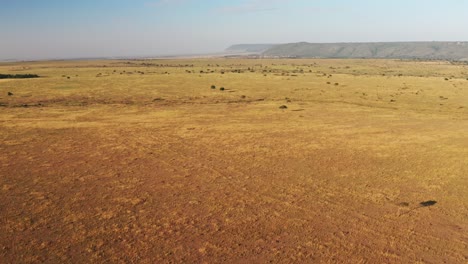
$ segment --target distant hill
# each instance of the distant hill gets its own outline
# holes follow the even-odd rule
[[[236,44],[238,45],[233,45],[226,49],[226,52],[231,53],[255,53],[259,54],[262,53],[275,46],[275,44]]]
[[[405,59],[432,59],[455,60],[468,60],[468,42],[393,42],[371,43],[326,43],[322,44],[301,42],[288,44],[273,45],[261,54],[265,56],[280,57],[322,58],[382,58]]]

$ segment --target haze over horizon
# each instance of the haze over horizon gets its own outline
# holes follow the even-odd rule
[[[0,31],[2,35],[0,42],[0,60],[56,59],[94,57],[155,56],[178,54],[195,54],[221,52],[232,44],[247,43],[282,43],[303,42],[322,43],[345,42],[392,42],[415,41],[468,41],[468,18],[465,14],[468,9],[468,1],[449,0],[445,1],[431,0],[397,0],[390,2],[363,0],[352,1],[338,0],[325,1],[285,0],[235,0],[231,1],[157,0],[84,0],[79,2],[52,0],[37,1],[31,0],[8,1],[0,0]]]

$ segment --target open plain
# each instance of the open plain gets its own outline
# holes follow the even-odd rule
[[[121,60],[0,63],[0,74],[39,74],[41,79],[0,79],[0,258],[2,263],[343,263],[468,263],[468,65],[440,61],[348,60],[187,59],[183,60]]]

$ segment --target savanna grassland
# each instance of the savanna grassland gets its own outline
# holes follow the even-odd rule
[[[39,74],[39,79],[0,79],[0,258],[2,263],[353,263],[467,263],[468,253],[468,65],[437,61],[427,62],[387,60],[310,60],[183,59],[177,60],[83,61],[0,63],[0,74]]]

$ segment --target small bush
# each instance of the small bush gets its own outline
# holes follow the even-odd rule
[[[211,85],[211,89],[216,89],[216,86],[215,85]]]
[[[12,92],[8,92],[8,96],[13,96],[13,93]]]
[[[285,105],[282,105],[278,108],[282,109],[286,109],[289,108]]]
[[[220,90],[223,91],[226,89],[223,87],[221,87]]]

